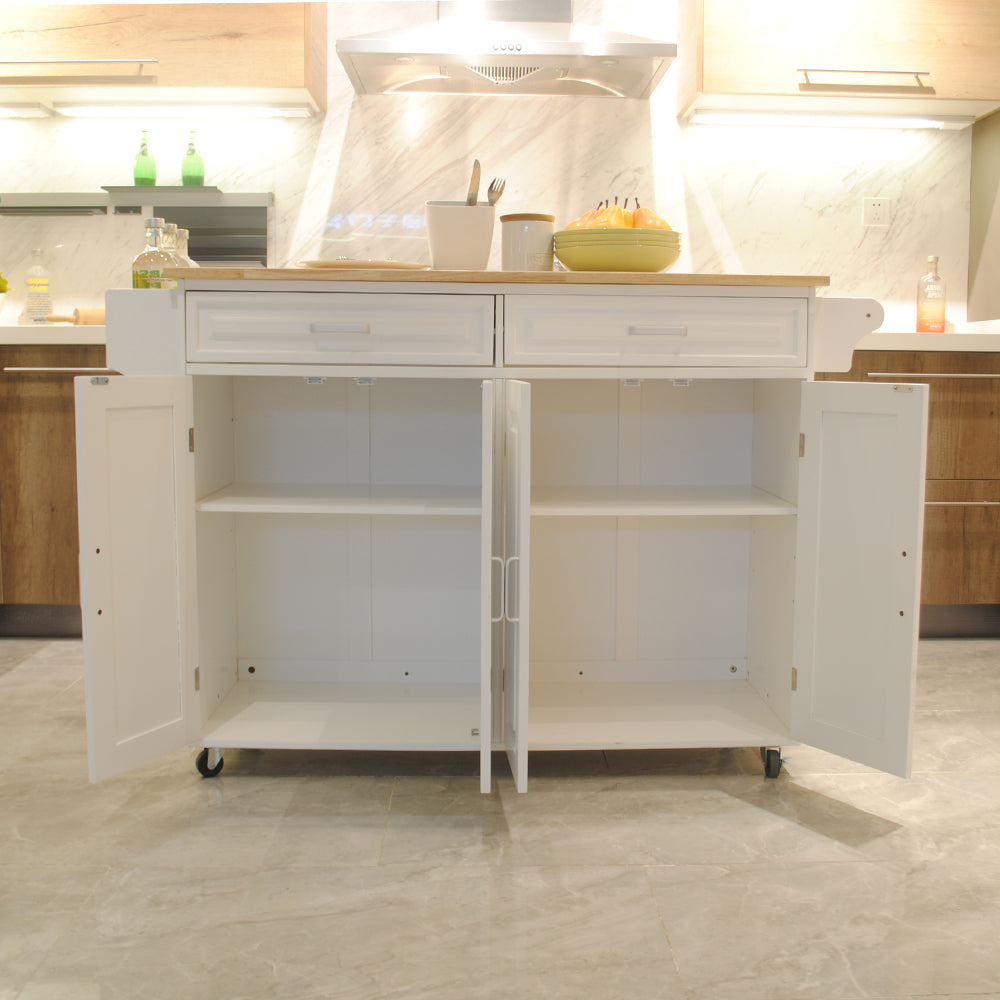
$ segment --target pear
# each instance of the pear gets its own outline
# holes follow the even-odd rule
[[[632,224],[634,228],[647,228],[672,230],[672,227],[661,217],[649,209],[640,206],[636,200],[637,209],[633,213],[633,220]]]
[[[590,228],[604,203],[602,200],[597,207],[586,212],[566,225],[566,230],[584,228]]]

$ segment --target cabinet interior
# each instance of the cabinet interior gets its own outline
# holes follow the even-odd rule
[[[483,497],[483,391],[479,381],[224,376],[194,377],[195,473],[201,700],[204,744],[222,746],[436,749],[479,749],[483,682],[481,648]]]
[[[767,745],[788,737],[792,656],[800,383],[796,380],[695,380],[687,384],[650,379],[634,385],[618,380],[537,380],[531,386],[531,549],[529,744],[531,749]]]

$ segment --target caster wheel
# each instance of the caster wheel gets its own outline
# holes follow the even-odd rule
[[[765,776],[768,778],[777,778],[781,770],[782,764],[780,748],[761,748],[761,754],[764,765]]]
[[[209,748],[204,748],[198,755],[196,759],[196,767],[199,773],[204,777],[215,777],[222,771],[224,761],[221,755],[214,767],[209,766]]]

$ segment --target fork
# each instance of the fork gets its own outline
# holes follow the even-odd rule
[[[505,187],[505,179],[493,178],[490,183],[487,191],[488,203],[492,206],[500,199]]]

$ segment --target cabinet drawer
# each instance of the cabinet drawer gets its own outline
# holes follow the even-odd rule
[[[591,296],[574,298],[541,295],[505,297],[505,363],[528,365],[570,364],[608,366],[652,365],[805,367],[807,348],[807,300],[784,298],[741,298],[650,296]]]
[[[494,296],[487,295],[337,293],[333,292],[245,293],[192,292],[186,296],[187,326],[187,361],[194,363],[253,363],[467,365],[492,365],[494,337]]]

